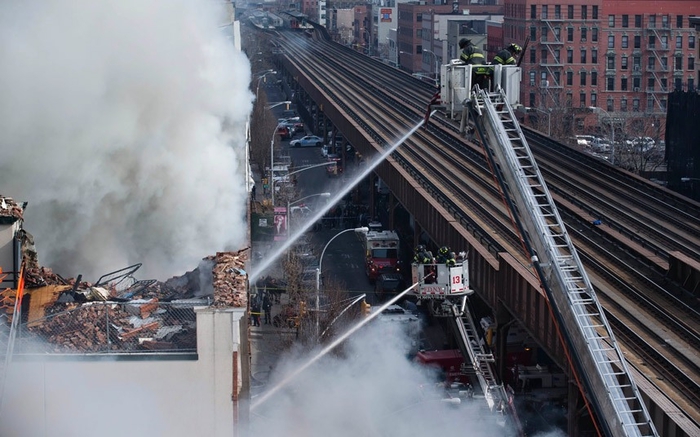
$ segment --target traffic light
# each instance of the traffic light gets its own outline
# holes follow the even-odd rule
[[[307,311],[307,303],[303,301],[301,301],[300,304],[300,317],[304,317],[306,315]]]
[[[361,313],[363,317],[366,317],[370,315],[371,307],[371,305],[365,302],[367,301],[363,300],[361,303]]]

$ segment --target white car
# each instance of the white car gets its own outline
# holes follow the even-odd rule
[[[317,136],[304,136],[302,138],[290,141],[290,147],[319,147],[323,145],[323,139]]]

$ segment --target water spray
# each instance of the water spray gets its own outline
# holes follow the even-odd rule
[[[349,183],[344,185],[343,189],[334,196],[330,198],[328,203],[323,207],[288,238],[280,247],[275,250],[258,266],[253,266],[251,273],[249,275],[249,283],[255,283],[265,270],[271,266],[293,243],[319,220],[341,199],[346,195],[362,180],[366,177],[386,158],[392,153],[426,122],[428,119],[422,120],[392,146],[386,150],[365,169],[359,174]],[[429,116],[434,115],[436,111],[432,111]]]
[[[388,301],[367,317],[354,326],[323,349],[315,356],[292,372],[280,382],[251,403],[250,410],[252,412],[277,392],[288,384],[305,370],[348,338],[362,327],[381,314],[387,308],[420,284],[420,282],[417,282],[412,285]]]

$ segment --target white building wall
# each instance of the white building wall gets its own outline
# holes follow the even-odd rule
[[[243,330],[248,328],[243,308],[217,309],[204,308],[197,311],[197,355],[102,355],[16,356],[9,370],[3,405],[0,411],[0,434],[4,437],[85,437],[98,435],[102,437],[154,437],[158,436],[187,437],[195,436],[220,437],[241,435],[247,423],[247,405],[231,399],[235,391],[237,398],[247,397],[248,352],[247,343],[242,342]]]

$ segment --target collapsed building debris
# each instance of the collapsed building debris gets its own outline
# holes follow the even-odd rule
[[[152,351],[196,351],[196,319],[194,308],[208,306],[245,308],[247,304],[247,274],[245,270],[248,249],[235,252],[221,252],[209,257],[196,269],[163,282],[154,280],[137,280],[134,276],[140,264],[132,266],[104,275],[94,284],[76,279],[65,279],[38,265],[34,266],[22,306],[22,336],[16,352],[69,353],[90,353]],[[36,251],[28,254],[35,256]]]

